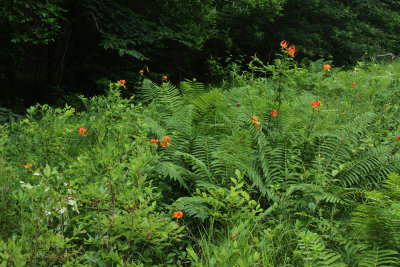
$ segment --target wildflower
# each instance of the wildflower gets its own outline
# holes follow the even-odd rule
[[[160,141],[160,145],[163,147],[169,146],[170,144],[170,138],[168,136],[164,136],[162,140]]]
[[[254,116],[252,116],[253,120],[251,121],[255,126],[255,127],[257,131],[259,127],[257,126],[261,123],[258,121],[258,118]]]
[[[288,42],[284,40],[283,41],[282,40],[280,44],[282,48],[286,49],[288,46]]]
[[[357,92],[357,98],[359,98],[359,92]],[[386,107],[385,105],[385,109],[386,111]]]
[[[149,141],[152,143],[158,143],[159,141],[160,140],[152,139]]]
[[[399,137],[398,135],[397,140],[400,141],[400,136]]]
[[[126,82],[125,80],[121,80],[118,82],[119,86],[124,86]]]
[[[277,115],[277,111],[275,109],[271,111],[271,115],[272,117],[276,117]]]
[[[86,133],[87,131],[88,130],[84,127],[81,127],[78,131],[79,134],[82,135]]]
[[[320,108],[320,100],[317,100],[317,104],[316,102],[318,108],[319,106]]]
[[[296,51],[295,47],[293,44],[291,47],[287,48],[287,52],[289,56],[294,57],[294,55]]]
[[[323,71],[331,71],[331,66],[328,64],[327,64],[323,66]]]
[[[173,213],[173,217],[177,219],[179,219],[183,217],[183,215],[182,211],[177,211]]]
[[[164,81],[165,81],[169,78],[165,75],[162,77]]]
[[[352,86],[354,90],[355,88],[355,83],[356,82],[352,81]]]
[[[312,101],[311,106],[312,108],[316,108],[317,106],[315,102],[316,101]]]
[[[360,70],[358,68],[354,68],[354,72],[356,72]]]
[[[28,163],[25,165],[26,170],[27,169],[28,169],[32,168],[32,164]]]
[[[142,77],[144,72],[142,68],[139,72],[141,76],[142,74]]]
[[[235,104],[238,106],[236,107],[240,107],[241,104],[239,103]]]
[[[231,239],[233,239],[238,235],[235,233],[231,235]]]
[[[146,65],[146,69],[148,73],[149,71],[149,69]]]

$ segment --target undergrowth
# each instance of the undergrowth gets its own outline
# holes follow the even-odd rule
[[[293,58],[283,51],[273,65],[265,65],[255,55],[249,65],[251,72],[236,75],[235,87],[209,88],[199,82],[186,80],[176,86],[166,81],[156,83],[146,78],[140,82],[140,93],[131,97],[129,85],[121,82],[111,84],[107,95],[81,99],[84,109],[76,110],[70,106],[55,108],[39,104],[28,109],[26,116],[5,122],[0,126],[0,265],[5,266],[45,265],[64,266],[398,266],[400,246],[400,153],[399,98],[400,64],[396,62],[385,65],[359,63],[353,71],[346,71],[326,65],[322,60],[311,63],[308,68],[299,68]]]

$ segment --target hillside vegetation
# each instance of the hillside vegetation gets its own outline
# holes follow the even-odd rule
[[[122,80],[111,84],[106,96],[81,97],[80,106],[59,108],[39,104],[28,109],[25,116],[20,118],[7,113],[7,123],[1,124],[0,151],[0,266],[330,266],[399,266],[400,238],[400,62],[383,65],[358,63],[355,68],[347,71],[318,60],[300,69],[284,48],[272,64],[264,64],[255,55],[249,65],[249,72],[236,72],[221,88],[207,87],[198,81],[186,80],[175,86],[165,77],[163,81],[148,79],[149,75],[145,70],[139,83],[140,91],[132,95],[132,85]]]

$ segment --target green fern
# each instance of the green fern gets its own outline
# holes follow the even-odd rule
[[[174,205],[177,207],[175,208],[183,211],[183,212],[189,216],[191,216],[199,219],[203,221],[209,217],[209,212],[207,207],[207,203],[204,201],[202,197],[198,196],[194,196],[192,197],[182,197],[175,201]]]
[[[398,257],[398,252],[393,250],[381,250],[378,248],[374,248],[374,249],[363,251],[361,255],[359,257],[359,265],[357,266],[364,267],[376,267],[381,266],[379,267],[388,266],[399,266],[400,263]]]
[[[164,83],[159,85],[149,80],[145,79],[142,86],[141,91],[141,95],[144,100],[157,106],[161,110],[168,113],[173,111],[173,110],[182,106],[182,96],[178,89],[174,85],[170,83]]]
[[[250,133],[246,130],[242,130],[231,136],[229,136],[224,139],[220,141],[220,144],[216,150],[212,152],[213,159],[210,165],[212,171],[215,175],[217,179],[222,179],[222,181],[234,176],[234,173],[236,169],[242,170],[251,162],[252,154]]]
[[[342,261],[339,254],[327,248],[326,247],[324,242],[321,237],[314,233],[308,231],[306,232],[300,232],[299,235],[298,248],[303,256],[304,266],[314,267],[315,266],[346,266]]]

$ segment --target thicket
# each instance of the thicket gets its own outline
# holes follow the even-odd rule
[[[1,106],[21,111],[38,102],[61,106],[74,100],[76,94],[83,94],[88,97],[105,93],[108,83],[122,76],[132,84],[140,78],[138,71],[148,65],[155,81],[166,74],[175,85],[185,78],[195,78],[204,82],[217,84],[223,80],[229,80],[238,69],[246,69],[246,63],[255,53],[266,62],[272,62],[280,41],[285,39],[298,44],[297,60],[307,66],[309,62],[321,58],[332,60],[336,66],[356,64],[357,60],[370,61],[395,56],[399,53],[400,26],[399,22],[400,4],[398,0],[332,0],[328,1],[312,0],[237,0],[233,1],[219,0],[154,0],[150,1],[126,0],[111,1],[107,0],[45,0],[36,1],[14,0],[0,0],[0,78]]]
[[[80,97],[82,109],[70,107],[58,108],[39,104],[28,109],[26,116],[1,126],[0,151],[0,263],[4,266],[42,265],[91,266],[398,266],[400,246],[400,149],[399,101],[400,65],[397,61],[384,66],[359,63],[354,70],[346,71],[331,66],[321,60],[313,62],[306,68],[300,68],[283,47],[273,64],[265,64],[255,55],[248,65],[251,71],[235,73],[233,82],[226,88],[207,88],[200,82],[186,80],[175,86],[167,81],[144,79],[140,82],[140,91],[134,94],[136,86],[124,80],[110,84],[106,96]]]

